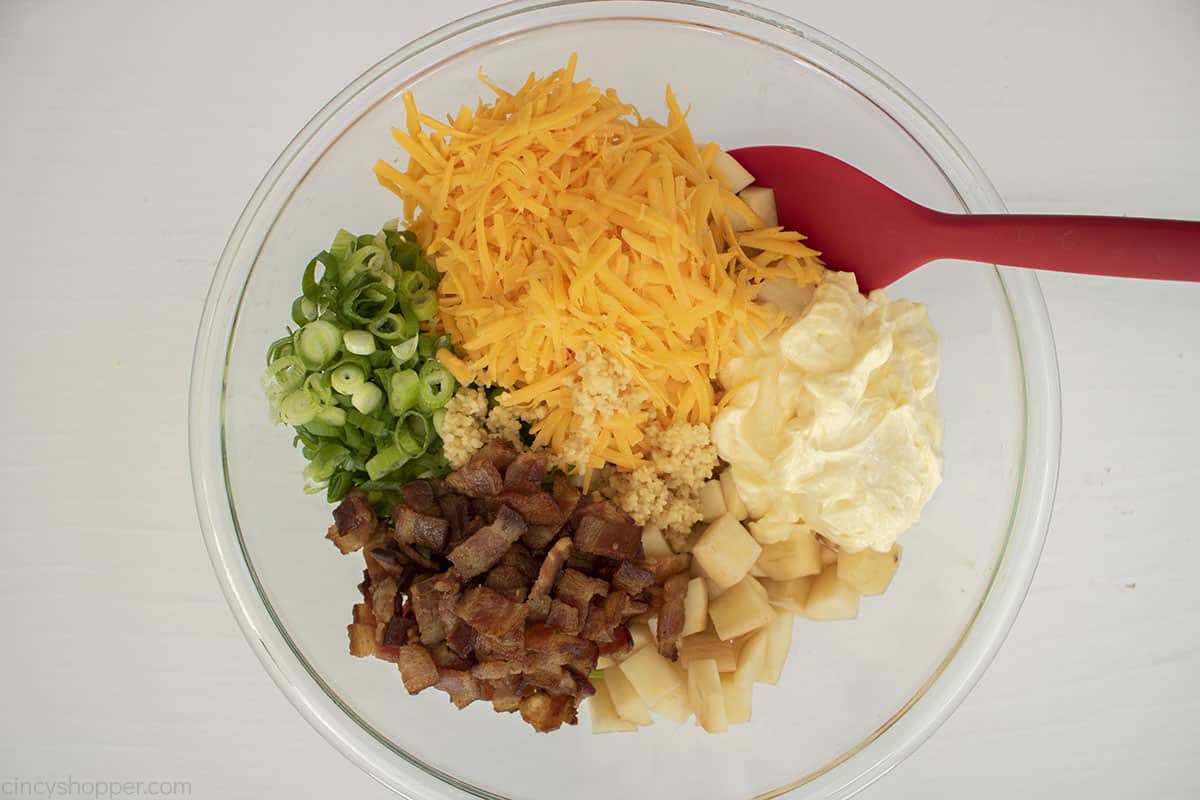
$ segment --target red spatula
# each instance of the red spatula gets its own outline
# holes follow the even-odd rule
[[[931,260],[947,258],[1081,274],[1200,282],[1200,222],[1098,216],[946,214],[918,205],[857,169],[829,155],[809,149],[784,146],[760,146],[734,150],[730,152],[755,178],[756,184],[773,188],[781,224],[805,234],[830,267],[854,272],[863,293],[886,286]]]

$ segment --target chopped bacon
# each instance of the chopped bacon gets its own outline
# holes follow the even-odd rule
[[[449,648],[449,647],[444,641],[428,648],[432,658],[436,665],[440,668],[460,670],[467,670],[471,665],[472,661],[459,655]]]
[[[475,458],[459,469],[452,472],[445,479],[448,487],[455,491],[472,498],[487,498],[495,496],[502,490],[503,484],[500,472],[492,462]]]
[[[688,573],[679,573],[672,576],[665,581],[662,605],[659,613],[656,632],[657,648],[661,655],[671,660],[678,658],[678,646],[681,638],[685,620],[685,601],[689,579]]]
[[[501,473],[506,471],[518,456],[514,445],[509,441],[498,439],[494,439],[483,447],[473,457],[471,461],[492,463]]]
[[[509,661],[488,661],[477,663],[471,667],[471,674],[481,680],[494,680],[522,674],[522,664]]]
[[[555,475],[552,484],[552,495],[562,511],[564,518],[568,518],[574,513],[582,499],[582,492],[564,475],[560,473]]]
[[[464,580],[468,580],[486,571],[496,564],[508,549],[526,531],[526,523],[515,511],[505,506],[498,511],[495,522],[479,530],[449,553],[448,557]]]
[[[599,596],[603,597],[608,595],[609,585],[601,580],[590,578],[577,570],[568,568],[564,571],[559,579],[555,593],[557,599],[572,606],[578,610],[581,615],[586,615],[588,607],[593,597]]]
[[[511,641],[523,635],[527,609],[523,604],[514,603],[486,586],[476,586],[465,593],[457,606],[456,612],[459,618],[476,630],[480,635],[505,642]]]
[[[398,589],[395,578],[387,577],[373,586],[372,595],[372,612],[378,622],[386,623],[394,616]]]
[[[505,470],[503,484],[505,492],[513,492],[521,494],[529,494],[539,491],[546,474],[548,463],[548,458],[545,454],[528,452],[517,455]]]
[[[573,540],[576,547],[583,552],[615,559],[633,560],[641,556],[641,530],[630,518],[616,519],[614,514],[590,510],[579,518]],[[588,509],[592,509],[609,504],[592,503]]]
[[[551,495],[542,491],[526,494],[509,491],[505,491],[496,496],[496,501],[512,508],[516,511],[532,525],[541,525],[551,527],[560,528],[566,519],[559,506]]]
[[[418,627],[422,644],[431,645],[444,640],[448,630],[443,603],[454,601],[456,593],[453,586],[448,584],[444,577],[435,575],[413,584],[410,588],[409,599]]]
[[[582,628],[582,621],[580,613],[576,608],[558,600],[551,601],[550,609],[545,619],[545,624],[549,627],[565,633],[574,635],[579,633]]]
[[[576,708],[571,698],[564,696],[553,696],[540,690],[522,699],[519,708],[522,718],[538,732],[548,732],[556,730],[564,724],[575,724],[577,720]]]
[[[410,631],[415,630],[416,626],[415,620],[411,617],[397,614],[388,622],[383,637],[382,645],[391,647],[403,645],[407,643],[409,639]]]
[[[441,511],[436,494],[434,485],[430,480],[420,479],[409,482],[400,488],[400,492],[407,506],[417,513],[422,515],[436,517],[441,515]]]
[[[530,592],[531,596],[549,595],[560,575],[572,548],[572,543],[570,539],[561,539],[553,545],[547,553],[537,574],[536,580]]]
[[[686,553],[646,558],[638,561],[636,565],[653,573],[655,577],[655,583],[663,584],[667,579],[676,574],[687,572],[691,564],[691,555]]]
[[[633,641],[628,626],[619,626],[613,630],[611,642],[598,643],[598,654],[616,659],[621,659],[633,652]]]
[[[460,669],[440,668],[438,672],[438,677],[435,687],[449,694],[454,705],[461,709],[473,702],[482,698],[482,688],[480,682],[468,671]]]
[[[461,619],[456,619],[454,623],[450,628],[446,638],[447,647],[456,654],[465,659],[470,658],[473,654],[477,638],[476,631]]]
[[[526,533],[522,535],[521,541],[533,551],[539,551],[545,549],[558,535],[562,528],[562,524],[557,525],[530,525]]]
[[[613,575],[612,580],[614,587],[635,596],[640,594],[655,582],[655,576],[653,572],[639,567],[628,561],[622,561]]]
[[[353,623],[347,626],[349,641],[350,654],[361,658],[375,653],[376,639],[376,628],[375,624]]]
[[[439,679],[439,671],[428,650],[418,644],[407,644],[398,648],[398,655],[397,662],[405,687],[409,694],[416,694],[425,689],[435,685]]]
[[[445,551],[449,538],[449,522],[443,518],[423,514],[404,506],[396,506],[393,511],[395,523],[394,534],[397,541],[406,544],[424,547],[439,553]]]
[[[467,538],[473,531],[468,531],[469,508],[470,504],[468,499],[459,494],[447,494],[438,498],[438,505],[440,509],[440,515],[447,521],[449,529],[448,547],[455,547]]]
[[[364,491],[356,489],[351,491],[333,511],[335,526],[329,530],[327,537],[345,554],[360,549],[374,534],[378,521],[375,513]]]
[[[532,595],[526,599],[526,604],[528,611],[527,620],[530,624],[534,624],[543,622],[547,619],[552,607],[551,599],[547,596],[543,595]]]
[[[517,567],[501,563],[488,572],[484,582],[484,585],[512,601],[519,603],[525,601],[528,591],[528,584],[521,570]]]

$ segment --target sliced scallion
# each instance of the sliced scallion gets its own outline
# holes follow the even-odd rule
[[[280,418],[286,424],[295,426],[304,425],[312,421],[320,408],[320,404],[310,391],[302,388],[291,392],[283,399],[280,405]]]
[[[430,359],[423,364],[419,374],[418,397],[418,406],[428,413],[444,407],[457,389],[457,382],[451,374],[440,362]]]
[[[320,370],[330,363],[340,350],[342,337],[341,330],[331,322],[324,320],[316,320],[305,325],[299,332],[296,351],[305,366],[312,370]]]
[[[343,362],[332,370],[330,376],[330,382],[333,389],[338,392],[345,395],[352,395],[366,383],[364,372],[357,364]]]
[[[352,404],[358,411],[364,414],[371,414],[381,406],[383,399],[383,391],[373,383],[365,383],[352,393]]]
[[[376,350],[375,338],[370,332],[362,330],[347,331],[343,335],[343,345],[348,352],[358,355],[368,356]]]
[[[388,385],[389,410],[398,417],[413,408],[418,403],[420,379],[418,373],[410,369],[394,372],[390,377]]]

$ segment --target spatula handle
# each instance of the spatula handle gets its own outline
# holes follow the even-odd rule
[[[937,214],[935,241],[930,243],[944,257],[1072,273],[1182,281],[1200,281],[1200,222],[1114,217],[1042,215],[963,215]]]

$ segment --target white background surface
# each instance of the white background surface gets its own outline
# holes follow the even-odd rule
[[[215,262],[241,207],[276,154],[317,108],[368,65],[419,33],[488,4],[463,0],[367,2],[124,2],[0,0],[0,303],[3,537],[0,558],[0,779],[190,780],[193,797],[390,797],[304,724],[256,662],[222,600],[199,535],[188,476],[184,422],[192,338]],[[917,754],[865,793],[865,798],[1200,797],[1200,509],[1200,421],[1200,287],[1046,275],[1043,284],[1058,343],[1065,422],[1060,486],[1049,541],[1033,590],[1002,653],[963,707]],[[1200,218],[1200,2],[879,0],[777,0],[771,4],[855,46],[901,78],[964,138],[1013,210]]]

